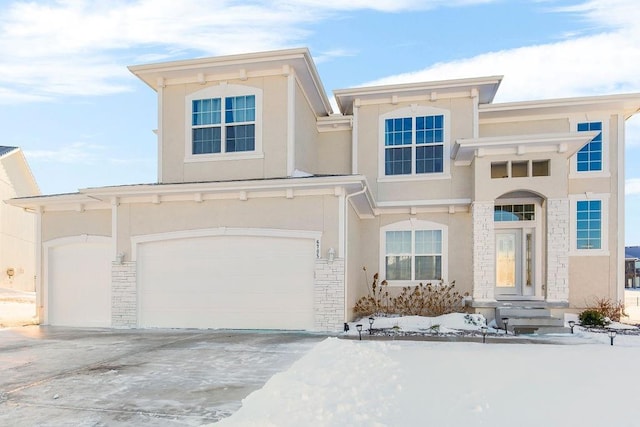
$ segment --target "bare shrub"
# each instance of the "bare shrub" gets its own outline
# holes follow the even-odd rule
[[[434,317],[451,313],[464,311],[464,305],[463,296],[455,288],[455,281],[448,284],[433,284],[429,283],[425,285],[421,283],[414,287],[404,287],[399,295],[392,300],[392,305],[396,314],[407,315],[413,315]]]
[[[623,302],[614,302],[608,298],[595,298],[593,303],[587,306],[587,310],[595,311],[599,312],[603,316],[608,318],[612,321],[619,322],[622,316],[628,316],[625,312],[625,307]]]
[[[387,289],[387,283],[385,280],[378,284],[378,272],[373,277],[370,287],[368,289],[368,295],[359,299],[354,306],[354,313],[358,316],[365,316],[389,314],[390,310],[389,304],[390,300],[389,293]],[[363,267],[363,269],[366,279],[366,267]]]

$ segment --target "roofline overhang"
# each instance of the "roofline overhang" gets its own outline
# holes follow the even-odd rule
[[[479,106],[479,114],[480,122],[487,119],[507,118],[516,116],[562,114],[565,115],[573,113],[587,113],[591,111],[612,111],[623,112],[626,119],[640,112],[640,93],[631,93],[627,94],[565,98],[542,100],[488,104]]]
[[[292,67],[318,117],[332,114],[332,108],[308,48],[294,48],[288,49],[203,58],[128,66],[129,70],[155,91],[167,85],[191,83],[206,84],[207,82],[224,81],[235,79],[245,80],[255,76],[263,76],[266,71],[268,75],[289,75]]]
[[[426,101],[432,101],[443,98],[451,97],[452,94],[461,94],[472,97],[476,90],[480,104],[491,103],[504,76],[489,76],[483,77],[412,83],[362,87],[334,90],[334,96],[343,115],[353,114],[353,106],[355,102],[386,103],[402,102],[407,99],[413,100],[422,98]]]
[[[105,209],[112,205],[134,201],[152,203],[159,203],[163,197],[182,197],[186,200],[203,201],[208,194],[219,194],[239,195],[240,200],[246,200],[248,193],[280,192],[284,196],[290,193],[293,198],[296,191],[331,189],[336,196],[341,195],[344,188],[345,196],[366,189],[365,192],[356,196],[357,200],[353,200],[360,215],[373,215],[373,198],[369,192],[365,177],[361,175],[341,175],[339,176],[322,176],[258,180],[201,182],[191,183],[159,184],[143,184],[90,188],[81,189],[75,193],[27,197],[10,199],[5,203],[33,211],[44,211],[52,209],[68,208],[81,211],[93,206]]]
[[[510,136],[488,137],[456,140],[451,151],[451,158],[460,166],[469,165],[475,157],[482,157],[494,155],[523,155],[529,153],[556,153],[568,158],[575,154],[579,149],[598,135],[599,131],[591,131],[587,132],[568,132]]]

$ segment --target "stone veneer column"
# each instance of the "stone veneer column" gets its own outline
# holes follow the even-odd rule
[[[569,216],[570,206],[569,199],[547,199],[547,281],[547,301],[557,302],[558,301],[567,302],[569,297],[569,259],[568,255],[570,248],[569,233],[570,221]]]
[[[473,226],[472,236],[473,244],[473,256],[472,260],[473,268],[473,297],[474,301],[495,301],[494,291],[495,283],[495,245],[494,222],[494,201],[487,202],[473,202],[471,206]]]
[[[112,283],[111,294],[112,304],[111,309],[112,327],[117,328],[135,328],[137,325],[137,279],[136,262],[124,262],[121,264],[117,262],[112,262]]]
[[[314,295],[314,329],[318,331],[329,331],[333,332],[342,330],[345,316],[344,309],[345,303],[344,280],[345,266],[344,259],[335,258],[332,263],[325,259],[316,259],[315,266]]]

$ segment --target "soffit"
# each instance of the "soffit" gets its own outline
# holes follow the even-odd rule
[[[462,95],[471,96],[476,90],[481,104],[491,103],[502,80],[502,76],[491,76],[486,77],[462,79],[401,84],[365,87],[335,90],[334,94],[341,112],[346,115],[353,113],[353,105],[355,101],[374,103],[393,103],[407,99],[413,100],[422,98],[426,101]]]
[[[332,110],[315,65],[308,49],[304,48],[292,49],[214,57],[131,66],[127,68],[150,87],[155,90],[165,85],[171,84],[200,83],[204,84],[208,81],[219,81],[235,79],[245,80],[252,77],[268,75],[288,75],[293,70],[315,111],[318,116],[325,116],[331,114]]]

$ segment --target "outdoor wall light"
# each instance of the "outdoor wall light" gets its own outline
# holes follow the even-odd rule
[[[9,267],[8,269],[7,267],[6,273],[10,280],[11,279],[15,276],[15,269],[11,267]]]
[[[357,323],[356,328],[359,334],[359,340],[361,340],[361,336],[362,328],[363,327],[362,324],[358,324]]]
[[[574,332],[575,323],[577,322],[574,321],[570,321],[568,322],[571,332],[572,335]]]
[[[486,341],[486,336],[488,331],[488,327],[485,325],[481,327],[481,331],[483,339],[483,341],[482,339],[483,345]]]
[[[608,334],[610,338],[610,345],[613,346],[614,338],[616,337],[617,333],[615,330],[611,329],[609,329]]]
[[[335,250],[332,246],[328,251],[328,262],[331,263],[334,261],[335,257]]]
[[[372,327],[375,319],[373,317],[369,317],[368,322],[369,320],[369,333],[371,336],[373,328]]]
[[[125,255],[125,253],[123,252],[119,252],[116,256],[116,262],[119,264],[123,264],[124,259]]]
[[[501,318],[501,319],[504,325],[505,329],[505,334],[508,335],[508,326],[509,318],[505,317]]]

